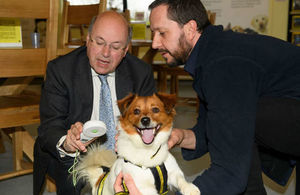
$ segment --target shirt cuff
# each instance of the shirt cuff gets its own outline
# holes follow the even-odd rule
[[[66,138],[66,134],[65,136],[62,136],[58,142],[56,146],[57,149],[59,153],[61,158],[68,156],[71,157],[76,157],[76,153],[68,153],[68,152],[64,150],[63,146],[62,146]]]

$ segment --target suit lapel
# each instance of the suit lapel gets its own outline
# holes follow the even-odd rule
[[[75,94],[78,95],[78,101],[80,102],[77,104],[82,106],[81,112],[82,110],[83,112],[79,114],[81,114],[84,121],[90,119],[92,111],[93,101],[93,87],[91,69],[88,58],[85,53],[85,55],[81,55],[81,56],[78,61],[78,69],[76,72],[75,80],[77,87],[74,88],[77,90]]]
[[[128,69],[128,63],[125,57],[117,68],[116,71],[116,88],[117,98],[118,100],[123,98],[131,92],[133,92],[133,82],[131,74],[130,76],[130,72]]]
[[[79,102],[77,104],[83,106],[83,113],[81,113],[82,119],[86,120],[90,119],[92,111],[93,101],[93,87],[91,69],[87,55],[81,55],[78,59],[77,66],[73,66],[77,68],[76,74],[74,78],[74,81],[78,87],[75,87],[76,92],[75,93]],[[131,74],[128,68],[128,63],[125,57],[117,68],[115,77],[116,76],[115,80],[116,84],[116,92],[118,100],[123,98],[131,92],[133,92],[133,82]]]

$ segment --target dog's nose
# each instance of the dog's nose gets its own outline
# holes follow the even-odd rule
[[[142,125],[147,126],[150,124],[150,118],[148,117],[143,117],[141,120]]]

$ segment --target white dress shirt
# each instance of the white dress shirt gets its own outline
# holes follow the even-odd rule
[[[99,120],[99,103],[100,99],[101,83],[97,73],[91,67],[93,86],[93,93],[94,91],[93,98],[93,106],[91,118],[90,120]],[[120,112],[117,103],[117,98],[115,84],[115,72],[111,73],[109,73],[107,79],[111,94],[112,102],[114,117],[115,125],[117,125],[118,118],[120,114]],[[64,150],[62,146],[63,143],[66,138],[66,135],[61,138],[57,144],[57,148],[59,152],[61,157],[63,157],[67,155],[73,157],[75,157],[76,153],[69,153]]]

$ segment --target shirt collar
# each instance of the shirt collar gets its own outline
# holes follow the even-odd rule
[[[92,75],[93,77],[97,76],[97,78],[99,74],[95,72],[95,71],[92,67],[91,69]],[[114,77],[115,76],[115,72],[113,72],[108,74],[107,73],[108,77]]]

